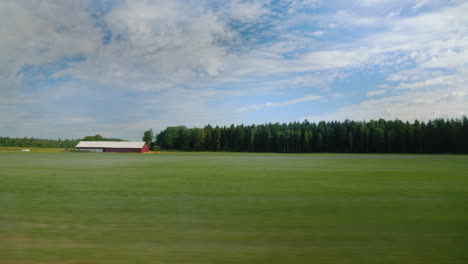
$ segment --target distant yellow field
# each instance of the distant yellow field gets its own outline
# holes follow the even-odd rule
[[[24,149],[28,149],[30,150],[29,152],[48,152],[48,153],[55,152],[65,152],[65,149],[59,148],[34,148],[16,147],[0,147],[0,152],[23,152],[20,150]],[[29,153],[27,152],[25,152],[23,153]]]

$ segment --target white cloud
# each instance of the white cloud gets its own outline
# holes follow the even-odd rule
[[[466,100],[467,91],[460,91],[448,94],[443,91],[442,92],[422,93],[405,93],[404,95],[384,97],[383,99],[365,101],[359,104],[343,107],[334,112],[328,114],[312,116],[308,117],[309,120],[343,120],[347,119],[362,120],[366,120],[383,118],[385,119],[418,120],[426,120],[438,118],[442,118],[459,117],[468,113],[468,106]]]
[[[462,79],[460,79],[460,76],[440,76],[435,78],[423,80],[424,81],[409,82],[401,83],[401,84],[397,86],[397,88],[402,89],[418,89],[430,87],[439,87],[452,86],[456,86],[459,82],[463,83],[465,81]]]
[[[82,54],[86,55],[94,52],[100,44],[100,32],[95,27],[89,15],[82,7],[86,2],[68,1],[36,1],[32,2],[19,0],[21,1],[0,1],[0,13],[1,21],[0,34],[3,38],[0,42],[0,75],[14,77],[23,65],[31,64],[29,65],[45,63],[65,58]],[[6,84],[0,83],[0,88]]]
[[[416,4],[412,6],[412,9],[418,9],[424,6],[429,2],[425,0],[422,1],[420,1],[416,3]]]
[[[0,16],[2,20],[1,35],[10,37],[3,39],[0,45],[0,75],[15,76],[24,64],[39,65],[45,63],[53,63],[64,58],[80,55],[86,60],[72,63],[70,67],[65,67],[61,71],[53,73],[53,78],[71,78],[91,81],[119,89],[152,90],[168,89],[183,84],[192,83],[196,80],[218,75],[224,70],[227,47],[221,42],[234,41],[235,33],[226,27],[226,22],[210,9],[199,7],[196,3],[176,1],[123,1],[104,15],[101,23],[105,23],[105,29],[110,37],[110,43],[106,45],[102,43],[104,29],[95,27],[95,23],[87,11],[87,2],[65,1],[58,3],[54,1],[44,1],[40,3],[29,5],[24,2],[19,1],[11,3],[0,3]]]
[[[308,95],[303,97],[291,100],[280,102],[273,103],[269,102],[263,104],[259,104],[242,107],[237,109],[236,111],[237,113],[241,113],[250,111],[254,111],[259,110],[264,108],[277,107],[288,106],[310,101],[314,101],[319,100],[324,98],[322,96]]]
[[[386,90],[368,91],[367,96],[381,95],[380,99],[368,99],[351,106],[345,106],[331,113],[309,117],[309,120],[359,119],[397,118],[405,120],[426,119],[445,117],[457,117],[468,114],[468,74],[467,69],[468,53],[468,40],[466,34],[468,30],[468,3],[462,1],[457,5],[436,10],[409,17],[386,21],[388,30],[370,36],[349,46],[366,47],[370,58],[366,65],[374,64],[380,67],[390,66],[405,69],[395,71],[386,78],[395,85],[391,94],[386,92],[392,87],[387,84],[381,84]],[[424,4],[420,3],[419,8]]]
[[[323,4],[323,0],[302,0],[302,6],[304,6],[310,8],[316,8]],[[297,2],[299,1],[294,1]]]
[[[305,9],[314,9],[319,7],[323,5],[324,0],[283,0],[280,2],[288,7],[288,13],[295,13],[303,11]]]
[[[317,30],[319,31],[315,31],[310,34],[315,37],[320,37],[324,35],[327,31],[323,30]]]
[[[343,107],[331,113],[319,116],[309,117],[309,120],[314,120],[323,119],[328,120],[343,119],[375,119],[382,118],[389,119],[416,120],[425,120],[437,118],[445,118],[458,117],[468,114],[468,104],[466,103],[468,99],[468,71],[465,69],[458,72],[453,75],[441,76],[430,79],[425,79],[401,83],[392,94],[376,99],[365,100],[360,103]],[[371,91],[372,96],[381,91]]]
[[[382,21],[382,17],[372,16],[363,16],[352,13],[348,11],[342,10],[335,14],[334,19],[337,22],[342,25],[348,26],[352,25],[353,26],[373,26],[377,25]]]
[[[126,1],[116,2],[112,9],[102,15],[101,22],[105,27],[98,27],[88,11],[89,3],[84,1],[44,1],[33,3],[26,1],[2,1],[0,5],[0,34],[4,36],[0,42],[0,98],[4,98],[10,103],[0,106],[0,127],[10,129],[2,132],[18,136],[29,135],[35,130],[35,136],[50,137],[60,135],[68,137],[85,134],[82,123],[86,121],[95,131],[109,123],[124,123],[131,128],[134,120],[164,113],[166,119],[184,120],[188,124],[210,121],[215,110],[207,104],[215,97],[199,84],[210,78],[218,76],[223,70],[228,47],[221,42],[234,41],[235,33],[226,27],[226,23],[219,14],[194,2],[170,1]],[[17,73],[25,64],[38,68],[52,63],[60,66],[45,77],[53,82],[55,78],[69,79],[71,85],[63,86],[41,84],[38,93],[31,93],[30,87],[21,87],[28,77]],[[61,59],[79,55],[85,60],[73,61],[62,66]],[[136,97],[121,97],[127,91],[139,91]],[[103,43],[105,30],[110,37],[108,45]],[[198,90],[182,89],[181,86],[199,86]],[[74,97],[73,106],[63,104]],[[151,100],[143,101],[142,90]],[[131,106],[131,113],[124,110],[127,105]],[[101,109],[100,104],[107,105],[106,110]],[[43,123],[54,129],[45,129]],[[42,75],[43,69],[39,68],[38,73]],[[136,133],[129,133],[129,129],[125,129],[127,135]],[[34,98],[23,100],[25,96]],[[22,114],[12,115],[15,111]],[[173,108],[178,105],[181,109]]]
[[[331,77],[336,78],[340,76],[339,71],[349,68],[362,66],[368,61],[371,55],[367,50],[362,50],[358,49],[353,51],[343,50],[330,50],[309,52],[301,55],[296,58],[288,59],[287,60],[281,57],[277,58],[268,58],[262,53],[255,52],[236,58],[236,62],[232,63],[236,68],[230,70],[231,74],[243,78],[252,78],[252,76],[271,76],[281,74],[322,71],[330,71],[327,76],[321,76],[322,80],[329,80]]]
[[[359,0],[360,7],[343,5],[343,2],[281,0],[277,4],[287,9],[286,13],[279,13],[270,1],[247,1],[235,0],[221,3],[192,1],[126,0],[112,2],[112,8],[102,13],[98,21],[89,14],[89,7],[94,1],[0,1],[0,35],[0,126],[18,134],[42,130],[44,135],[56,135],[66,118],[68,134],[77,136],[86,122],[92,127],[86,132],[105,131],[111,133],[113,124],[122,131],[120,135],[134,134],[131,129],[145,129],[151,121],[157,126],[184,124],[189,125],[229,122],[240,116],[222,107],[233,97],[264,96],[264,102],[272,95],[283,95],[292,90],[306,95],[295,100],[246,106],[238,109],[236,113],[296,104],[323,98],[307,94],[325,90],[334,98],[343,98],[347,83],[337,93],[331,86],[336,79],[345,80],[356,71],[379,71],[389,76],[379,87],[383,90],[369,91],[362,102],[328,114],[333,117],[353,115],[356,120],[371,116],[409,118],[466,113],[468,42],[468,2],[452,1],[443,8],[443,1],[395,1]],[[330,13],[308,12],[321,5],[332,6]],[[28,65],[33,68],[35,76],[28,76],[29,71],[17,73]],[[134,128],[125,128],[117,124],[132,122]],[[64,59],[79,56],[80,60],[63,63]],[[53,82],[65,79],[65,85],[48,84]],[[50,128],[41,128],[42,123],[51,123]],[[382,10],[370,16],[368,10]],[[108,104],[106,108],[97,108],[101,104]],[[147,124],[139,120],[150,120]]]
[[[408,59],[419,61],[426,60],[434,54],[441,54],[441,51],[446,50],[450,47],[457,48],[466,47],[467,43],[466,37],[464,33],[468,28],[468,19],[465,15],[468,11],[468,2],[457,6],[444,9],[430,13],[426,13],[416,16],[397,20],[389,22],[390,30],[373,35],[363,40],[362,42],[377,48],[382,52],[392,52],[399,51],[408,52]]]
[[[396,1],[394,0],[359,0],[359,2],[360,2],[364,5],[369,6],[376,5],[380,5]]]
[[[124,82],[127,86],[129,80],[136,85],[135,89],[157,89],[166,88],[195,79],[201,76],[213,76],[219,74],[223,67],[223,62],[227,50],[218,41],[230,40],[233,36],[217,15],[208,10],[194,9],[192,5],[174,1],[170,2],[164,1],[149,5],[145,2],[129,1],[110,12],[105,19],[114,36],[120,36],[124,41],[114,40],[86,63],[81,64],[79,68],[73,70],[83,77],[92,76],[92,79],[101,79],[105,78],[110,81]],[[151,83],[151,85],[137,85],[142,79],[144,83]]]
[[[372,91],[369,91],[367,94],[368,97],[379,95],[387,93],[386,92],[386,90],[376,90]]]
[[[304,55],[304,67],[313,70],[336,69],[346,67],[359,65],[368,59],[368,54],[360,52],[359,50],[354,51],[334,50],[329,51],[324,51],[312,52]]]
[[[394,10],[390,12],[387,16],[387,18],[390,18],[398,16],[401,14],[402,9],[400,8],[401,9]]]
[[[336,98],[341,98],[346,96],[346,94],[344,93],[332,93],[332,96]]]
[[[235,0],[228,3],[228,13],[231,18],[244,22],[252,22],[269,13],[269,9],[265,8],[261,1],[251,1]]]

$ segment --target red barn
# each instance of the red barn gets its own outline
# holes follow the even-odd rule
[[[137,153],[144,153],[149,151],[149,148],[145,142],[135,142],[113,141],[80,141],[76,147],[77,152],[78,151],[104,152],[114,152]]]

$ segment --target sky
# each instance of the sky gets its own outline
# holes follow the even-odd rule
[[[427,120],[437,118],[459,118],[468,113],[468,0],[251,0],[100,0],[1,0],[0,8],[0,136],[48,138],[81,138],[88,135],[100,134],[106,137],[140,140],[146,129],[159,131],[168,126],[184,125],[190,127],[201,127],[205,125],[258,124],[273,122],[352,120],[388,119],[413,120]]]

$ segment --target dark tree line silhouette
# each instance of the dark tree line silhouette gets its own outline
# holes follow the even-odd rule
[[[0,146],[7,147],[24,147],[53,148],[73,148],[81,141],[123,141],[122,139],[110,138],[105,138],[98,134],[93,136],[87,136],[82,139],[66,139],[64,140],[60,139],[56,140],[50,139],[25,138],[20,138],[0,137]]]
[[[221,127],[208,125],[203,128],[188,128],[184,126],[168,127],[157,135],[155,145],[164,150],[202,151],[268,152],[293,153],[328,152],[363,153],[468,153],[468,118],[465,116],[459,119],[437,119],[426,122],[405,122],[398,120],[389,120],[353,121],[347,120],[343,122],[338,121],[313,123],[307,121],[284,124],[274,123],[259,125],[234,125]]]

